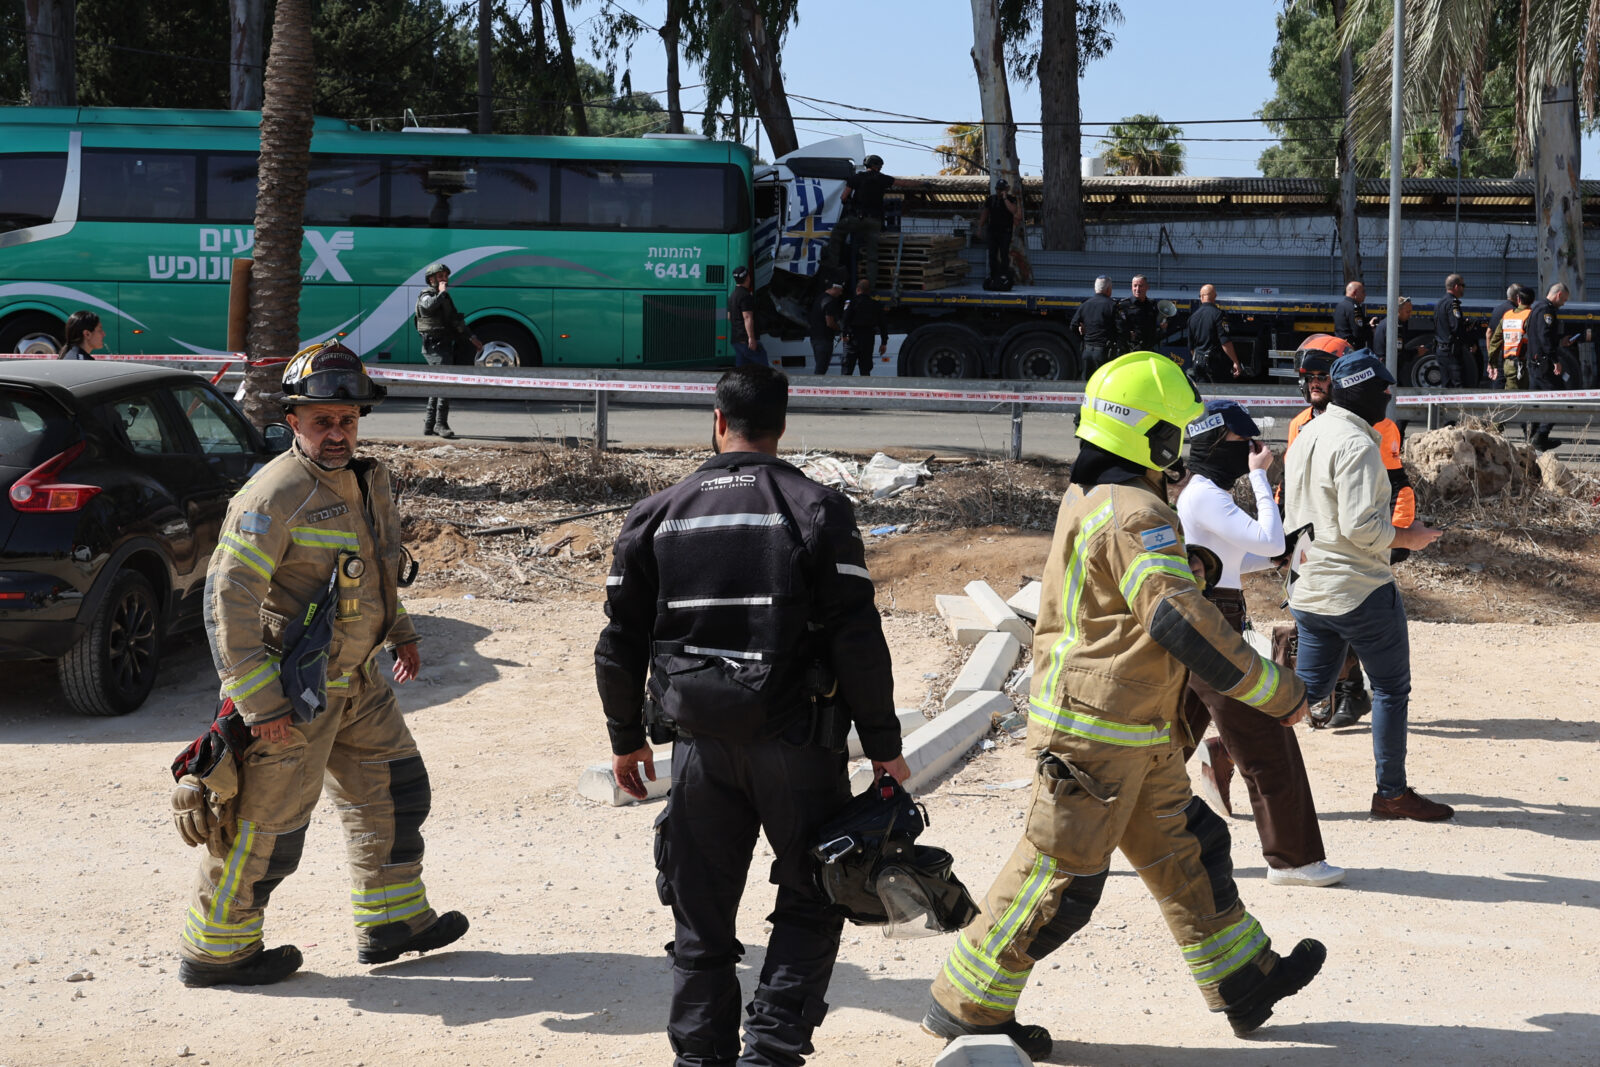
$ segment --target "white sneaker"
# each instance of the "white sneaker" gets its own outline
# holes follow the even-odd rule
[[[1342,881],[1346,875],[1345,869],[1330,864],[1323,860],[1299,867],[1286,869],[1268,868],[1268,880],[1270,884],[1277,885],[1319,887],[1326,887]]]

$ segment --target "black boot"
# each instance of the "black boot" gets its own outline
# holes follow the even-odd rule
[[[423,431],[424,436],[434,435],[439,402],[438,398],[428,398]]]
[[[1008,1037],[1032,1060],[1037,1061],[1049,1056],[1054,1043],[1049,1032],[1044,1026],[1022,1024],[1013,1018],[1002,1024],[980,1025],[964,1023],[948,1012],[935,1000],[930,999],[929,1006],[921,1023],[921,1028],[930,1035],[951,1041],[963,1036],[996,1034]]]
[[[1299,992],[1317,975],[1327,957],[1324,944],[1312,939],[1303,939],[1289,956],[1281,958],[1271,973],[1262,977],[1252,964],[1224,981],[1222,992],[1229,1005],[1224,1009],[1235,1035],[1242,1038],[1260,1027],[1271,1015],[1276,1003]],[[1252,987],[1245,991],[1231,995],[1227,987],[1235,982],[1250,982]]]
[[[439,436],[446,439],[455,439],[458,435],[449,427],[448,418],[450,403],[448,399],[441,398],[437,402],[437,431]]]
[[[1354,725],[1371,710],[1371,698],[1361,681],[1354,679],[1337,681],[1332,699],[1334,711],[1328,722],[1330,728],[1346,727]]]
[[[242,960],[224,964],[205,963],[186,958],[180,961],[179,978],[186,987],[206,987],[220,985],[264,985],[276,983],[288,977],[300,968],[304,959],[298,948],[292,945],[285,945],[268,950],[261,950]]]
[[[458,910],[441,914],[433,924],[421,932],[412,935],[404,922],[389,923],[374,928],[369,935],[369,945],[358,950],[358,961],[363,964],[380,964],[395,961],[402,953],[415,951],[420,953],[444,947],[456,941],[468,931],[470,921]]]

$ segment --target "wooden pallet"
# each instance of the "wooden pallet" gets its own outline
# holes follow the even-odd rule
[[[959,283],[969,271],[969,265],[960,255],[966,244],[963,238],[947,235],[886,235],[879,245],[879,269],[876,284],[880,290],[898,285],[900,289],[928,290],[948,287]]]

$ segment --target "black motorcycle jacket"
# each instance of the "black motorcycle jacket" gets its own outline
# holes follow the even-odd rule
[[[597,683],[615,755],[631,753],[646,743],[641,707],[647,694],[664,715],[692,736],[744,741],[767,734],[811,709],[813,667],[819,660],[830,667],[869,758],[889,762],[902,752],[893,702],[891,663],[851,503],[841,493],[808,480],[796,467],[765,453],[739,452],[715,456],[685,480],[642,501],[631,508],[615,546],[605,608],[608,619],[595,651]]]

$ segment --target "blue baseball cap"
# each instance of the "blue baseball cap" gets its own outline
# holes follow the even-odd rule
[[[1188,425],[1187,436],[1192,439],[1208,432],[1224,429],[1245,438],[1260,437],[1261,431],[1249,414],[1235,400],[1213,399],[1205,402],[1203,416]]]
[[[1346,354],[1334,362],[1330,370],[1330,377],[1333,384],[1344,389],[1354,388],[1367,381],[1375,379],[1390,385],[1397,384],[1397,380],[1381,359],[1368,350],[1360,349]]]

